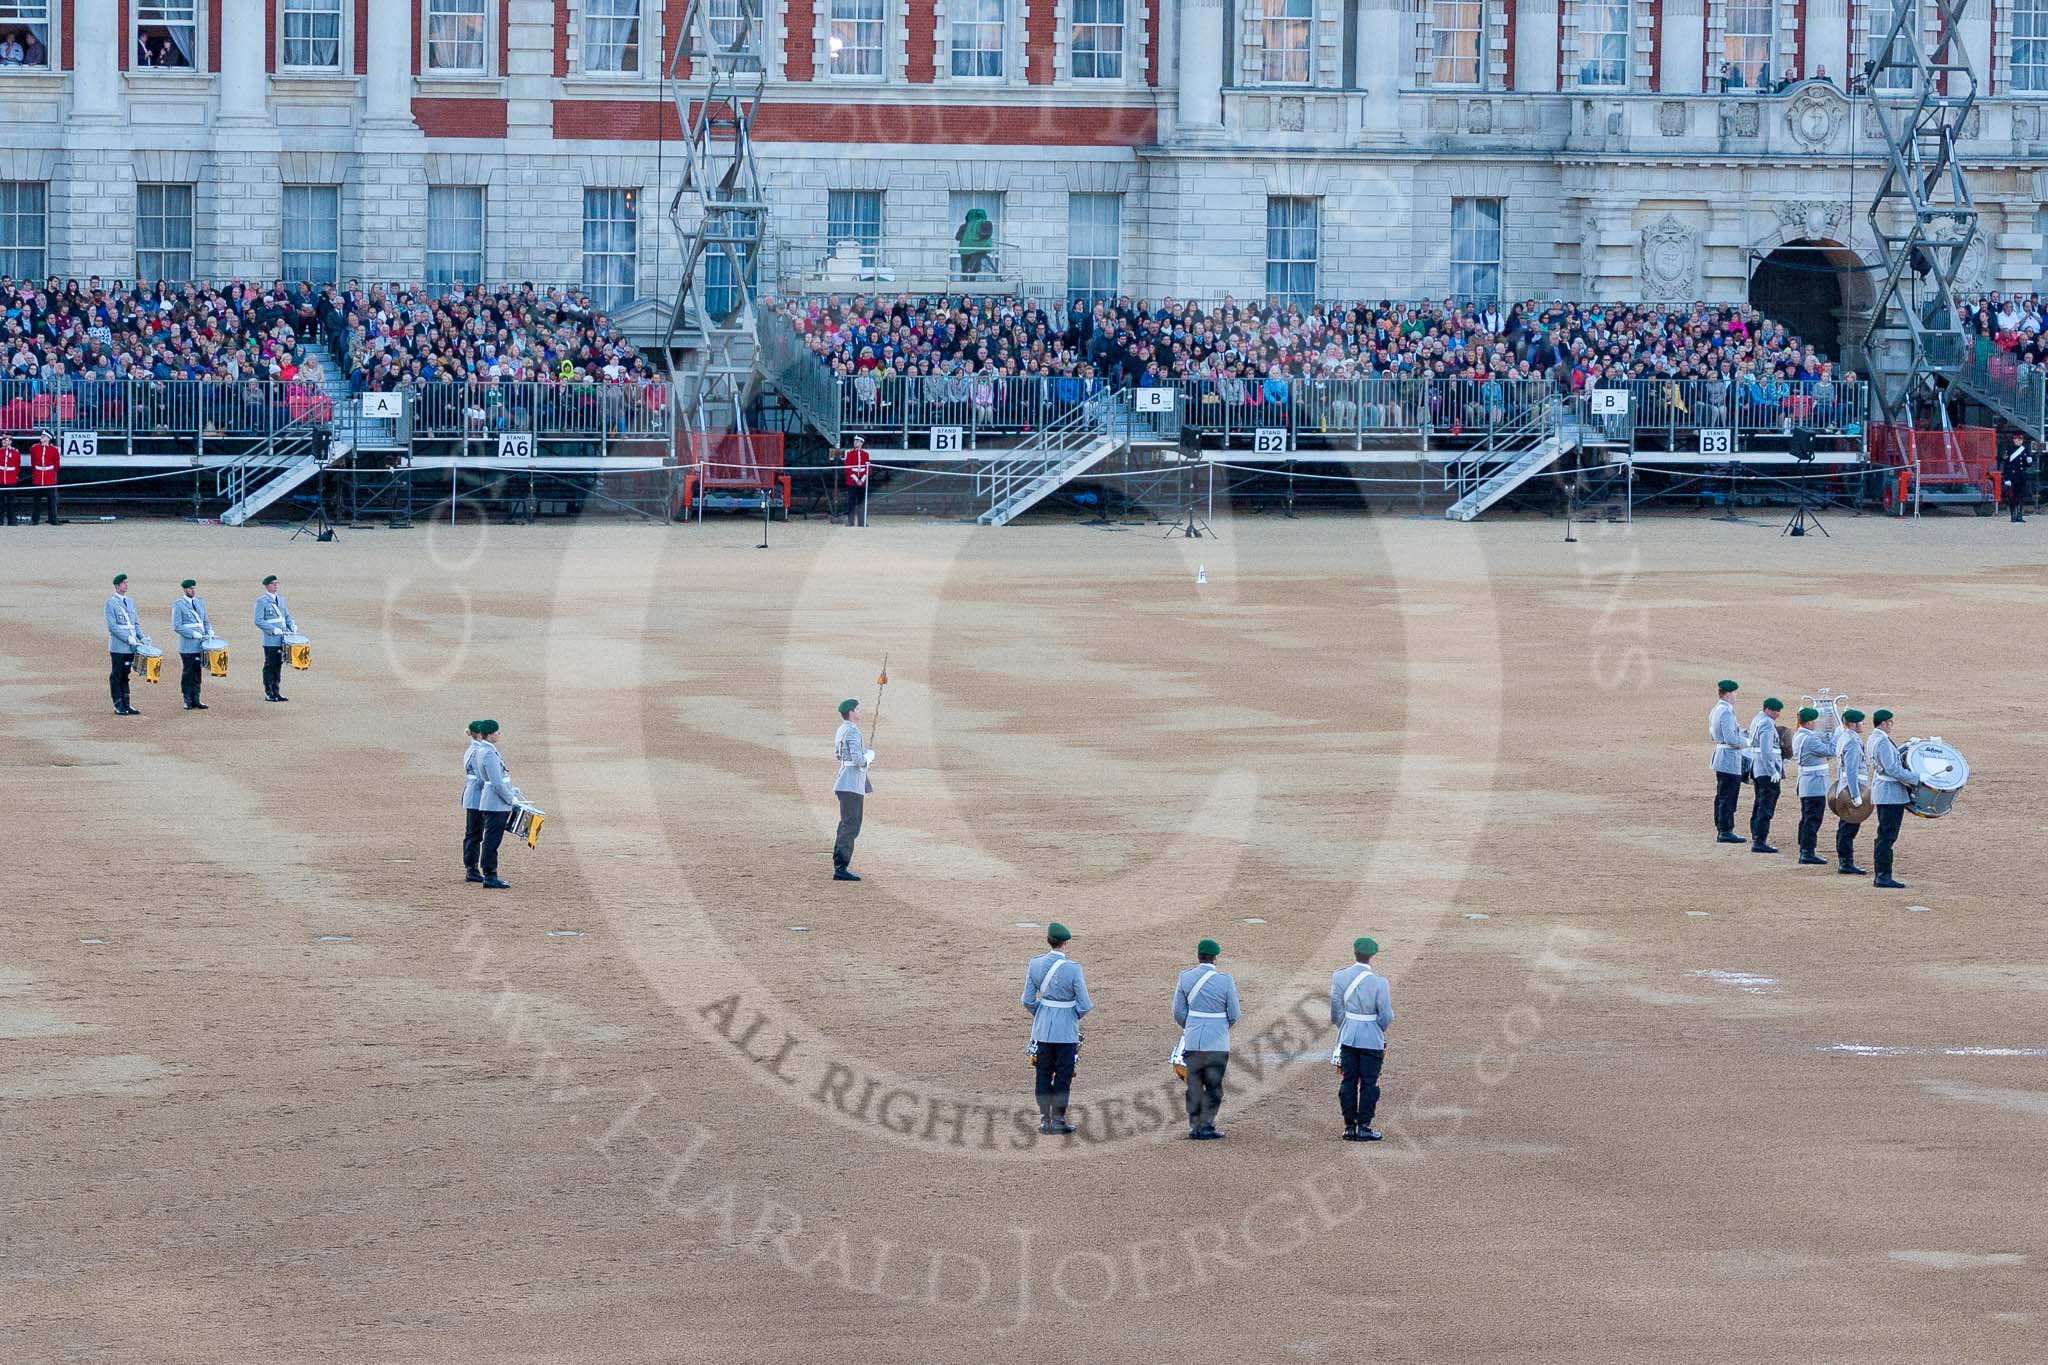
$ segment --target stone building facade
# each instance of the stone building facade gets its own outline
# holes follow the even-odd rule
[[[1209,298],[1275,292],[1332,297],[1487,295],[1663,300],[1744,298],[1765,264],[1869,258],[1865,205],[1878,173],[1875,125],[1839,88],[1890,12],[1879,0],[766,0],[768,95],[755,133],[774,213],[763,269],[782,282],[816,277],[836,242],[855,241],[865,270],[900,288],[948,281],[963,211],[979,206],[998,224],[991,278],[1044,297],[1081,289]],[[0,51],[19,33],[25,60],[0,67],[0,271],[77,276],[271,277],[332,271],[344,278],[592,281],[617,298],[673,294],[677,244],[665,218],[681,159],[663,65],[685,18],[681,0],[0,0]],[[1963,32],[1982,96],[1965,139],[1984,230],[1964,279],[1973,289],[2032,289],[2040,278],[2048,180],[2048,0],[1976,0]],[[1850,311],[1869,283],[1847,272],[1810,271]]]

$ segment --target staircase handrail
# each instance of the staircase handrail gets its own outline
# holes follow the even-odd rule
[[[1102,436],[1116,436],[1120,426],[1124,440],[1130,439],[1131,414],[1121,392],[1105,388],[1086,398],[1008,453],[1007,457],[989,460],[976,473],[976,494],[987,493],[990,511],[997,507],[1017,489],[1050,472],[1068,456]]]
[[[801,418],[834,447],[843,443],[841,381],[811,350],[783,311],[765,303],[755,310],[756,371],[788,400]]]

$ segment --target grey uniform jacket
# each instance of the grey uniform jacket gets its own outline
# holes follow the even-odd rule
[[[1752,776],[1758,779],[1773,782],[1782,782],[1784,772],[1784,758],[1774,722],[1768,712],[1760,710],[1752,720],[1749,727],[1749,740],[1752,756]]]
[[[201,641],[213,634],[203,598],[194,597],[188,598],[182,595],[174,599],[172,617],[173,629],[178,638],[179,652],[185,654],[201,652]]]
[[[1241,1011],[1237,989],[1231,976],[1219,970],[1202,985],[1195,998],[1190,999],[1188,991],[1212,971],[1213,964],[1199,964],[1182,971],[1177,980],[1173,1004],[1173,1019],[1184,1026],[1183,1045],[1186,1051],[1229,1051],[1229,1027],[1239,1020]]]
[[[518,790],[511,784],[507,770],[495,745],[484,740],[473,740],[465,756],[464,767],[466,781],[463,796],[463,808],[492,812],[511,811],[518,803]]]
[[[1394,1020],[1388,984],[1365,963],[1356,963],[1333,973],[1330,1001],[1331,1022],[1340,1028],[1339,1043],[1343,1046],[1382,1050],[1386,1047],[1384,1031]]]
[[[1836,754],[1838,761],[1836,788],[1844,792],[1852,802],[1861,803],[1866,780],[1864,743],[1861,736],[1845,729],[1838,736]]]
[[[110,653],[125,654],[133,652],[139,644],[141,634],[133,603],[125,594],[115,593],[107,599],[104,611]]]
[[[1031,1037],[1035,1042],[1074,1043],[1079,1041],[1078,1018],[1093,1009],[1080,964],[1067,958],[1064,952],[1054,950],[1034,957],[1027,966],[1025,987],[1021,998],[1024,1008],[1033,1014]]]
[[[281,594],[265,592],[256,599],[252,616],[253,623],[261,633],[261,644],[266,647],[277,647],[283,645],[283,635],[296,632],[296,625]]]
[[[866,750],[859,728],[849,720],[842,722],[835,736],[834,755],[840,765],[834,792],[864,795],[873,789],[867,778]]]
[[[1736,721],[1732,704],[1724,700],[1718,700],[1710,712],[1709,723],[1710,737],[1715,743],[1711,763],[1712,770],[1718,773],[1741,775],[1744,770],[1742,752],[1745,741]]]
[[[1909,787],[1917,784],[1917,778],[1904,766],[1900,748],[1886,732],[1878,731],[1873,736],[1871,750],[1875,772],[1872,799],[1874,805],[1903,805],[1909,802]]]
[[[1830,750],[1825,738],[1813,730],[1801,728],[1793,736],[1794,761],[1797,774],[1797,795],[1802,798],[1827,796],[1829,781],[1828,765]]]

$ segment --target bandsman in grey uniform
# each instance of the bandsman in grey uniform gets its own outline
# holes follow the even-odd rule
[[[1078,1020],[1093,1009],[1080,964],[1068,957],[1064,947],[1073,935],[1061,922],[1049,923],[1046,936],[1048,951],[1030,960],[1021,1001],[1032,1017],[1031,1039],[1036,1080],[1035,1097],[1041,1116],[1039,1132],[1049,1134],[1071,1134],[1077,1129],[1065,1120],[1080,1037]]]
[[[837,706],[842,720],[835,737],[834,753],[839,769],[834,789],[840,813],[833,849],[833,880],[860,881],[862,879],[849,869],[854,847],[862,827],[865,795],[873,791],[867,770],[875,758],[874,752],[866,748],[860,729],[859,702],[849,697]]]
[[[259,631],[264,652],[263,681],[266,699],[271,702],[289,702],[281,693],[281,680],[284,658],[284,636],[297,633],[296,624],[284,599],[278,589],[278,577],[273,574],[262,579],[263,591],[255,601],[252,617],[253,623]]]
[[[1817,855],[1817,838],[1826,809],[1829,775],[1830,750],[1826,739],[1813,728],[1819,714],[1817,708],[1801,707],[1797,715],[1799,724],[1793,738],[1793,759],[1796,770],[1796,792],[1802,809],[1798,829],[1799,863],[1806,865],[1825,865],[1825,860]]]
[[[182,595],[173,602],[172,623],[181,658],[181,689],[186,709],[209,709],[201,699],[201,682],[204,658],[201,642],[214,634],[204,600],[196,596],[196,581],[188,578],[180,583]]]
[[[1904,890],[1905,884],[1893,878],[1893,852],[1910,796],[1910,788],[1919,785],[1919,778],[1904,765],[1900,748],[1892,737],[1893,711],[1878,708],[1872,715],[1874,730],[1871,749],[1875,778],[1872,790],[1874,813],[1878,826],[1874,849],[1875,887]]]
[[[1234,980],[1214,965],[1221,952],[1217,941],[1205,938],[1197,944],[1198,964],[1183,971],[1178,977],[1173,1002],[1173,1018],[1183,1026],[1182,1047],[1186,1069],[1186,1104],[1192,1140],[1217,1140],[1225,1136],[1214,1126],[1223,1097],[1223,1083],[1229,1059],[1229,1028],[1240,1018],[1241,1008]]]
[[[1752,813],[1750,819],[1751,850],[1758,853],[1777,853],[1767,840],[1779,797],[1784,769],[1783,751],[1775,726],[1784,706],[1780,699],[1771,696],[1752,720],[1748,732],[1753,790]]]
[[[130,686],[136,653],[143,641],[133,601],[128,595],[128,575],[119,573],[112,578],[113,592],[103,605],[111,664],[109,678],[112,701],[116,715],[129,716],[141,713],[130,705]]]
[[[1388,983],[1372,970],[1370,963],[1379,950],[1376,940],[1364,936],[1354,940],[1354,963],[1333,973],[1330,998],[1331,1022],[1339,1027],[1338,1062],[1340,1068],[1339,1102],[1345,1126],[1344,1141],[1381,1141],[1383,1135],[1370,1126],[1381,1094],[1379,1083],[1386,1045],[1385,1032],[1393,1020]]]
[[[1718,696],[1709,716],[1710,739],[1715,743],[1710,764],[1716,781],[1713,813],[1717,841],[1723,843],[1742,843],[1741,838],[1732,831],[1745,767],[1743,751],[1748,743],[1735,718],[1732,699],[1739,686],[1734,680],[1722,679],[1718,684]]]
[[[495,719],[472,720],[468,728],[469,746],[464,759],[464,793],[465,827],[462,849],[467,881],[493,889],[506,889],[511,885],[498,876],[499,850],[513,809],[520,803],[521,791],[512,784],[496,742],[501,727]]]
[[[1841,711],[1841,724],[1836,742],[1837,772],[1835,786],[1852,803],[1861,803],[1866,784],[1865,751],[1860,729],[1865,718],[1861,710],[1852,708]],[[1838,818],[1836,840],[1839,875],[1867,875],[1867,870],[1854,865],[1853,848],[1860,825]]]

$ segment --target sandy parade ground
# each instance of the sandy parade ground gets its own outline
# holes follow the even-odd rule
[[[335,543],[151,520],[0,531],[0,814],[12,831],[0,924],[0,1361],[507,1362],[1461,1361],[2038,1362],[2048,1355],[2048,937],[2043,928],[2048,521],[1830,517],[1831,538],[1788,539],[1763,515],[1564,528],[1558,520],[1220,517],[1213,540],[1041,521],[999,529],[891,519],[866,530],[741,522],[344,530]],[[1721,676],[1740,679],[1737,715],[1826,686],[1958,746],[1974,769],[1952,817],[1905,824],[1895,892],[1794,862],[1790,784],[1767,857],[1712,842],[1706,716]],[[179,578],[194,576],[233,652],[202,713],[179,708],[174,666],[119,719],[107,700],[101,604],[121,570],[159,644]],[[1049,919],[1071,924],[1092,995],[1070,1139],[1037,1135],[1018,990]],[[1209,934],[1244,996],[1220,1143],[1188,1143],[1169,1058],[1173,977]],[[1327,983],[1361,933],[1378,937],[1395,1004],[1377,1146],[1339,1142]],[[495,716],[513,778],[550,814],[537,850],[506,845],[504,892],[465,884],[458,852],[463,726]],[[829,881],[835,702],[874,693],[888,654],[858,886]],[[275,571],[314,653],[266,705],[250,603]]]

